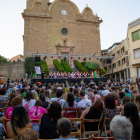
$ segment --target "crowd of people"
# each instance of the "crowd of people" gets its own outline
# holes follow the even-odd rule
[[[52,79],[61,79],[59,78],[63,79],[74,78],[90,78],[92,75],[92,78],[94,78],[94,74],[93,71],[90,77],[90,74],[87,72],[83,72],[85,73],[80,72],[82,73],[77,72],[73,73],[75,72],[70,73],[69,71],[68,74],[66,72],[62,73],[64,72],[59,73],[59,70],[57,73],[53,72],[55,73],[51,72],[49,75],[49,78]]]
[[[51,85],[50,83],[42,84],[38,82],[33,84],[29,84],[25,82],[21,81],[10,83],[0,84],[0,108],[6,108],[6,113],[1,112],[0,115],[6,118],[6,126],[0,122],[0,140],[2,140],[2,137],[13,138],[16,140],[20,140],[25,139],[26,135],[30,135],[31,139],[37,140],[38,138],[43,139],[57,139],[61,138],[70,139],[69,136],[74,127],[68,119],[78,117],[82,119],[101,119],[100,123],[98,122],[84,122],[85,131],[96,131],[100,128],[101,132],[105,126],[107,130],[110,130],[110,134],[107,136],[111,136],[115,139],[124,139],[128,140],[133,139],[140,139],[140,94],[139,96],[140,89],[140,85],[139,81],[135,82],[129,82],[124,83],[112,82],[109,80],[105,83],[98,85],[93,81],[88,84],[84,83],[84,79],[80,84],[66,83],[55,84]],[[76,110],[66,111],[66,109],[74,109]],[[99,123],[101,125],[98,127]]]

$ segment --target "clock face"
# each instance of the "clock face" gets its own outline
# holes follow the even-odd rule
[[[66,15],[68,13],[64,10],[63,9],[61,13],[64,15]]]

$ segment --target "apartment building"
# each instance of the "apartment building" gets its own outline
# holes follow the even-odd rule
[[[127,36],[129,44],[128,46],[128,50],[129,64],[130,74],[130,78],[131,76],[134,82],[137,79],[135,78],[140,78],[140,18],[128,24],[128,31]]]
[[[121,42],[117,43],[114,43],[110,48],[101,51],[103,57],[104,56],[114,56],[111,63],[109,64],[106,63],[106,60],[103,60],[102,65],[102,66],[106,71],[105,77],[112,77],[112,73],[113,75],[113,79],[116,81],[120,81],[122,78],[125,82],[130,76],[135,83],[136,79],[136,78],[140,78],[140,18],[128,24],[128,29],[127,38]]]
[[[106,74],[103,76],[108,77],[112,77],[112,73],[113,75],[113,79],[116,81],[121,81],[119,80],[124,79],[125,82],[129,76],[129,68],[128,55],[127,57],[128,51],[128,43],[127,39],[126,39],[121,42],[115,43],[109,48],[105,50],[101,50],[102,56],[114,56],[114,57],[109,65],[108,63],[107,65],[106,60],[103,60],[102,65],[102,67],[106,70]]]

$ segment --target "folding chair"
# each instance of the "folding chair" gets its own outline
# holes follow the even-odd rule
[[[83,128],[84,131],[83,134],[84,132],[84,137],[85,139],[85,135],[99,135],[100,137],[100,132],[99,128],[101,120],[101,118],[99,119],[84,119],[84,121],[82,122],[86,123],[85,122],[91,123],[92,122],[99,122],[98,126],[98,130],[96,131],[85,131],[85,128],[84,124],[83,125],[84,130]]]
[[[80,130],[78,127],[76,128],[77,132],[72,132],[71,131],[70,136],[79,136],[81,138],[82,125],[83,119],[79,118],[66,118],[68,119],[72,122],[79,122],[80,126]]]
[[[78,118],[79,110],[78,108],[66,108],[64,109],[65,113],[65,117],[68,118],[67,114],[68,115],[71,115],[75,113],[77,115],[73,118]],[[71,111],[68,113],[66,112]]]
[[[106,123],[105,125],[106,121],[111,121],[113,119],[111,118],[104,118],[103,123],[102,129],[101,132],[100,136],[101,135],[103,131],[106,135],[107,138],[107,134],[110,134],[110,130],[107,130],[106,127]]]
[[[97,137],[93,138],[93,140],[114,140],[114,138],[112,137]]]

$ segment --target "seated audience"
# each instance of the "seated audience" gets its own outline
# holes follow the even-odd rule
[[[103,113],[104,117],[112,119],[115,115],[119,115],[120,114],[117,107],[116,108],[115,100],[111,95],[107,95],[105,98],[104,102],[105,104],[105,108],[104,106]],[[110,120],[107,120],[106,123],[106,127],[108,131],[110,128]]]
[[[92,100],[92,98],[94,94],[93,95],[93,90],[89,88],[87,94],[90,100]]]
[[[106,84],[105,89],[102,93],[101,95],[104,96],[106,96],[110,93],[109,88]]]
[[[62,118],[58,120],[57,127],[57,133],[60,134],[60,139],[58,140],[75,140],[70,138],[69,137],[70,132],[71,134],[72,129],[72,125],[70,121],[71,120],[69,120],[66,118]]]
[[[94,90],[94,95],[92,96],[93,98],[94,103],[97,99],[101,99],[101,97],[98,93],[97,90]]]
[[[48,110],[47,113],[48,114],[45,114],[41,115],[40,119],[39,120],[40,129],[39,131],[40,135],[40,139],[55,139],[59,138],[59,134],[57,134],[57,124],[58,118],[59,120],[62,116],[62,112],[61,105],[55,101],[53,101],[51,105],[50,105]]]
[[[17,105],[14,109],[12,113],[12,115],[10,119],[10,123],[9,121],[6,125],[6,131],[8,138],[13,138],[19,134],[19,133],[25,129],[29,128],[33,129],[33,127],[31,123],[30,124],[30,119],[27,111],[23,106]]]
[[[103,94],[101,93],[105,90],[103,90],[103,86],[101,85],[98,91],[98,94]]]
[[[129,120],[130,118],[131,123],[133,124],[133,128],[132,137],[135,139],[140,139],[140,120],[137,107],[136,106],[134,103],[126,103],[124,107],[124,116],[126,116]]]
[[[38,95],[36,91],[34,91],[33,94],[34,99],[37,101],[38,99]]]
[[[130,93],[127,93],[130,91],[126,88],[124,92],[126,97],[127,95],[131,100],[131,96],[132,97]]]
[[[18,93],[14,92],[10,94],[12,95],[8,96],[10,97],[7,107],[11,107],[11,102],[13,98],[17,96],[17,94]]]
[[[39,120],[40,116],[45,113],[47,113],[46,109],[42,107],[42,101],[41,100],[37,100],[34,107],[31,108],[29,112],[30,119],[33,120],[34,119]],[[38,123],[34,122],[32,122],[33,128],[35,131],[39,132],[39,127]]]
[[[6,91],[4,88],[0,89],[0,108],[3,108],[7,106],[2,103],[8,103],[8,98],[9,97],[5,96]]]
[[[43,93],[41,93],[39,97],[39,100],[43,101],[42,102],[42,107],[46,109],[47,109],[48,105],[48,103],[45,98],[45,94]]]
[[[77,87],[76,89],[75,87],[74,92],[74,97],[76,102],[79,103],[77,102],[81,101],[81,98]]]
[[[63,98],[63,90],[59,89],[56,94],[56,97],[55,98],[51,98],[51,102],[55,101],[59,103],[60,104],[62,109],[64,108],[64,103],[66,102]]]
[[[81,118],[88,119],[100,119],[103,111],[103,103],[101,99],[97,99],[94,104],[90,107],[86,108],[86,110],[82,113]],[[97,131],[98,129],[98,124],[100,123],[96,122],[86,122],[84,123],[85,127],[85,131]]]
[[[2,123],[0,123],[0,140],[3,140],[3,136],[7,135],[6,134],[5,129]]]
[[[129,97],[128,96],[124,96],[122,102],[122,103],[118,109],[119,109],[119,113],[120,111],[123,116],[124,110],[124,106],[126,103],[131,101]]]
[[[11,85],[10,83],[10,88],[6,91],[5,96],[10,96],[11,92],[14,91],[16,92],[16,89],[13,87],[15,86],[13,82]]]
[[[15,106],[20,105],[22,105],[22,98],[19,96],[17,96],[13,98],[11,102],[11,107],[8,107],[5,114],[6,119],[10,119]],[[12,95],[12,94],[11,93],[11,95]]]
[[[35,131],[31,129],[26,129],[24,130],[13,139],[16,140],[38,140],[39,136],[39,134]]]
[[[86,91],[82,90],[80,92],[81,101],[79,102],[78,103],[78,108],[81,108],[86,109],[87,107],[91,107],[92,106],[92,102],[88,99],[85,98],[85,92]]]
[[[119,92],[119,94],[118,105],[122,104],[123,98],[125,95],[123,92]]]
[[[22,95],[21,96],[22,99],[25,98],[26,95],[29,90],[30,89],[26,88],[25,89]]]
[[[65,102],[64,107],[64,108],[68,108],[66,109],[70,108],[71,109],[78,108],[78,105],[76,101],[74,101],[74,95],[72,93],[68,93],[67,98],[67,102]],[[68,118],[72,118],[76,117],[76,112],[74,111],[67,111],[65,112],[66,114],[67,119]]]
[[[140,95],[136,97],[135,103],[138,109],[139,115],[140,117]]]
[[[45,99],[50,105],[51,101],[51,95],[49,91],[47,90],[45,90]]]
[[[112,120],[110,124],[111,135],[113,136],[114,140],[130,140],[132,135],[133,126],[129,119],[128,119],[124,116],[116,115]]]
[[[33,93],[30,91],[28,91],[25,97],[25,99],[23,99],[22,104],[25,109],[29,111],[30,109],[30,108],[34,107],[34,106],[36,102],[36,101],[33,96]]]
[[[53,87],[52,91],[50,92],[51,94],[51,98],[55,98],[56,97],[57,89],[56,87]]]

